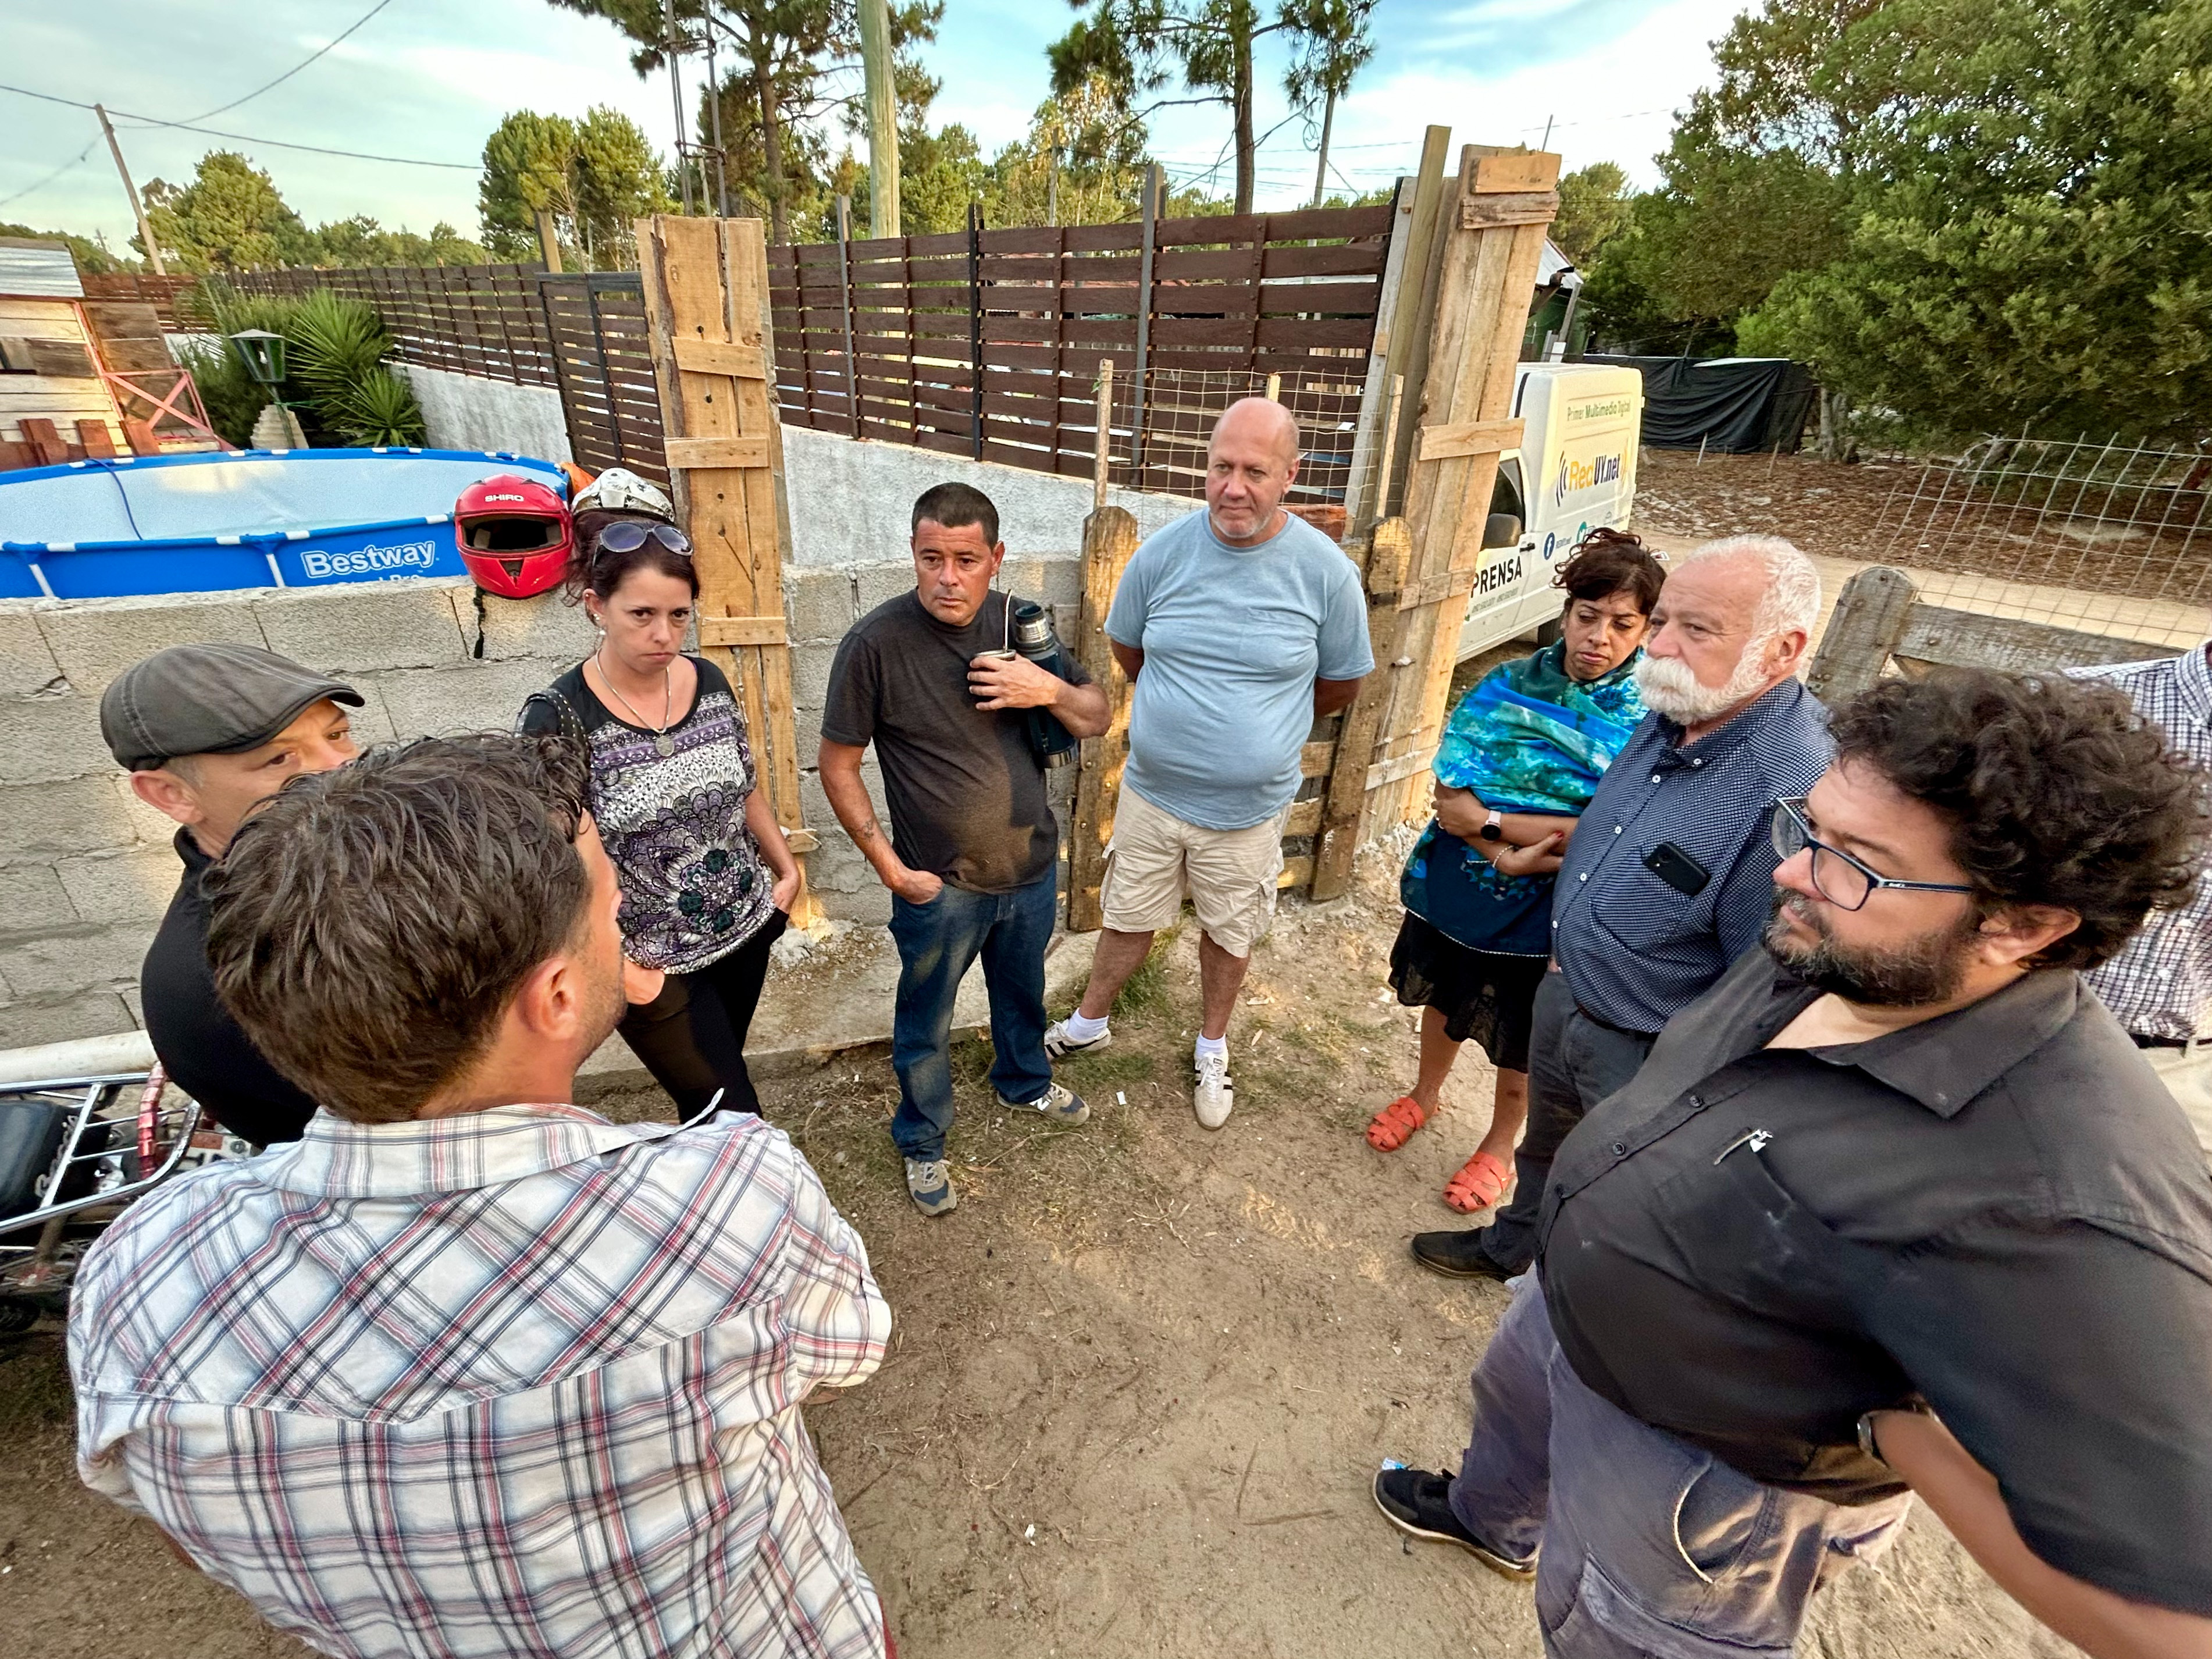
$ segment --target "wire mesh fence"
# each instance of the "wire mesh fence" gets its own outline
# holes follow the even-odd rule
[[[1300,455],[1299,474],[1285,495],[1285,504],[1325,517],[1360,500],[1370,462],[1358,441],[1365,367],[1364,360],[1348,360],[1343,371],[1310,369],[1275,374],[1253,370],[1154,369],[1146,379],[1140,440],[1117,434],[1114,453],[1115,483],[1194,497],[1203,496],[1208,441],[1218,418],[1232,403],[1248,397],[1269,398],[1285,405],[1298,422]],[[1116,386],[1116,421],[1134,422],[1134,386],[1125,394]]]
[[[1893,492],[1869,551],[1873,560],[1908,569],[1925,603],[2180,647],[2212,634],[2212,453],[2172,447],[1995,436],[1976,444],[1957,457],[1929,461]]]

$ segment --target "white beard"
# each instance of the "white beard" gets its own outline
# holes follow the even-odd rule
[[[1728,681],[1716,688],[1701,684],[1688,665],[1679,659],[1662,659],[1646,655],[1635,670],[1636,682],[1647,708],[1685,727],[1710,720],[1755,696],[1765,684],[1760,665],[1765,641],[1748,641]]]

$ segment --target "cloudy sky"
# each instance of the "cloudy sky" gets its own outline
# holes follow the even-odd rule
[[[628,66],[628,45],[611,26],[532,0],[392,0],[351,37],[281,85],[219,115],[213,112],[281,74],[360,19],[374,0],[80,0],[68,7],[0,0],[0,82],[56,97],[108,106],[137,179],[185,179],[206,149],[238,149],[273,175],[287,198],[311,223],[362,213],[421,231],[441,218],[473,234],[477,164],[485,137],[511,109],[579,114],[597,102],[623,108],[665,148],[674,127],[666,76],[641,82]],[[1547,125],[1568,167],[1610,158],[1647,182],[1675,110],[1710,74],[1709,43],[1723,33],[1742,0],[1382,0],[1376,21],[1379,51],[1337,118],[1331,185],[1370,187],[1412,167],[1425,123],[1449,124],[1457,142],[1539,143]],[[1020,135],[1048,88],[1044,48],[1076,15],[1060,0],[948,0],[939,39],[924,54],[944,83],[934,119],[966,121],[988,151]],[[131,218],[92,112],[0,91],[0,219],[126,240]],[[1261,205],[1295,206],[1310,192],[1315,160],[1298,119],[1287,119],[1278,60],[1262,63]],[[1204,174],[1224,194],[1234,180],[1224,155],[1226,111],[1215,106],[1160,112],[1152,121],[1154,153],[1182,183]],[[281,147],[273,141],[428,163],[356,159]],[[148,125],[145,118],[215,128],[231,138]]]

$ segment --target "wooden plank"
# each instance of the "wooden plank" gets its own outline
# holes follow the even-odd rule
[[[1115,590],[1139,540],[1135,518],[1126,509],[1110,506],[1096,509],[1085,519],[1083,549],[1083,596],[1076,648],[1078,658],[1096,684],[1106,689],[1110,720],[1106,732],[1081,744],[1070,842],[1066,927],[1073,932],[1093,932],[1103,926],[1100,896],[1106,846],[1111,839],[1121,774],[1127,760],[1128,718],[1133,687],[1114,660],[1103,625]]]
[[[1518,418],[1455,422],[1421,428],[1414,459],[1419,462],[1485,454],[1493,455],[1518,449],[1523,441],[1524,422]]]
[[[1332,741],[1314,741],[1303,744],[1300,751],[1301,774],[1302,777],[1323,777],[1328,775],[1335,747]]]
[[[669,467],[676,471],[707,469],[738,469],[765,466],[769,462],[766,437],[718,437],[683,439],[671,438],[663,441]]]
[[[1395,608],[1402,611],[1437,605],[1455,598],[1462,598],[1471,590],[1478,571],[1472,566],[1445,569],[1407,585],[1398,594]],[[1458,630],[1455,624],[1452,630],[1455,641]]]
[[[2180,653],[2173,647],[2017,619],[1986,616],[1913,603],[1891,653],[1899,662],[1927,666],[1989,668],[2013,673],[2039,672],[2046,673],[2109,664],[2144,661]]]
[[[698,634],[702,645],[718,647],[787,645],[788,638],[785,617],[780,614],[773,616],[751,616],[702,615],[698,620]]]
[[[1315,855],[1311,896],[1318,901],[1337,896],[1348,889],[1367,790],[1364,769],[1358,763],[1371,756],[1397,671],[1389,654],[1400,623],[1396,608],[1385,599],[1369,605],[1370,647],[1377,666],[1365,678],[1341,718],[1335,752],[1343,763],[1334,767],[1322,798],[1324,806]],[[1364,566],[1366,585],[1375,592],[1378,570],[1402,572],[1411,546],[1404,520],[1393,518],[1376,524],[1366,544],[1354,544],[1346,551]],[[1395,592],[1395,580],[1382,593]]]
[[[1318,831],[1322,822],[1324,799],[1318,796],[1293,803],[1285,816],[1281,834],[1286,838],[1310,836]]]
[[[685,339],[674,342],[678,368],[685,372],[727,375],[735,378],[765,380],[768,369],[760,348],[716,341]]]
[[[1476,161],[1469,186],[1471,194],[1502,194],[1548,191],[1555,187],[1559,175],[1560,158],[1556,153],[1516,149],[1486,149],[1481,147],[1468,146]]]
[[[1863,568],[1848,580],[1840,592],[1820,644],[1808,668],[1805,682],[1814,695],[1830,702],[1870,687],[1880,678],[1913,609],[1917,593],[1904,572],[1878,564]]]
[[[780,429],[766,375],[732,377],[726,348],[752,353],[763,367],[774,359],[766,250],[760,222],[657,216],[636,225],[642,283],[640,311],[660,407],[677,507],[694,545],[703,643],[710,628],[726,626],[740,635],[784,613],[781,573],[790,536]],[[738,689],[769,802],[787,832],[803,826],[788,645],[762,640],[707,645]],[[678,342],[709,348],[690,360],[716,365],[712,370],[685,368]],[[803,883],[793,921],[810,921],[815,906]]]
[[[1560,200],[1556,191],[1546,191],[1468,196],[1461,203],[1461,222],[1462,228],[1477,229],[1489,227],[1550,223],[1558,215]]]
[[[1279,890],[1294,890],[1311,878],[1316,861],[1310,856],[1301,856],[1286,860],[1275,884]]]
[[[1395,759],[1370,765],[1364,775],[1364,789],[1370,791],[1400,781],[1427,770],[1433,757],[1433,750],[1407,754]]]

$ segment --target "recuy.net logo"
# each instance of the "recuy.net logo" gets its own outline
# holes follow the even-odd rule
[[[401,575],[414,570],[428,571],[434,565],[435,548],[432,542],[427,540],[382,546],[372,545],[345,552],[306,551],[302,556],[303,572],[311,580],[324,580],[339,577],[381,574]]]
[[[1555,507],[1562,503],[1568,494],[1618,480],[1621,473],[1623,456],[1618,454],[1599,455],[1588,464],[1576,462],[1562,453],[1553,494]]]

